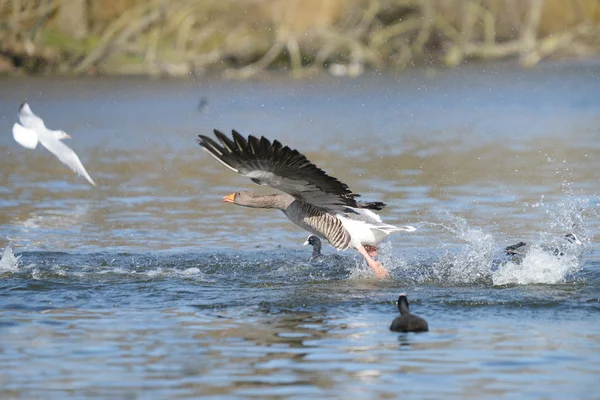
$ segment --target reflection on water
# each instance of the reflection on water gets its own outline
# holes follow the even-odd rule
[[[0,265],[0,398],[62,398],[66,396],[106,398],[194,398],[204,394],[229,398],[266,397],[438,398],[493,398],[514,394],[520,398],[595,397],[600,360],[598,227],[600,151],[600,66],[591,63],[550,65],[534,70],[510,69],[441,71],[432,80],[417,70],[397,77],[370,75],[354,80],[319,77],[303,81],[232,82],[222,81],[152,81],[129,79],[66,80],[45,78],[0,80],[0,153],[0,238],[11,237],[15,254],[22,254],[17,267]],[[266,190],[227,170],[203,152],[193,138],[216,128],[263,135],[290,145],[369,200],[382,200],[390,205],[381,214],[386,223],[418,226],[416,233],[396,233],[380,249],[381,260],[391,272],[392,280],[377,281],[355,253],[324,250],[331,257],[322,263],[309,263],[310,250],[301,246],[307,235],[276,211],[244,209],[221,202],[222,196],[238,188]],[[10,134],[20,102],[26,99],[51,127],[71,133],[70,144],[99,185],[93,189],[44,150],[29,151],[14,143]],[[409,291],[415,311],[429,321],[431,332],[421,335],[389,333],[388,327],[398,310],[393,302],[401,291]],[[569,232],[577,233],[583,242],[559,259],[533,250],[519,264],[507,259],[501,249],[522,240],[540,247],[557,244]],[[196,109],[199,98],[209,99],[210,108],[199,114]]]

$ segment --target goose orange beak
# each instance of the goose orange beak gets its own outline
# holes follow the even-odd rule
[[[233,193],[231,194],[223,197],[223,201],[226,202],[234,203],[235,193]]]

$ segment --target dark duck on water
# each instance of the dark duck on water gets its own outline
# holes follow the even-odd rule
[[[321,253],[321,250],[322,246],[321,241],[318,237],[314,235],[310,235],[307,239],[303,244],[304,245],[310,245],[312,248],[312,252],[311,261],[323,256]]]
[[[401,314],[399,317],[395,318],[390,327],[390,331],[403,332],[424,332],[428,331],[428,323],[422,318],[409,312],[409,305],[406,294],[402,293],[398,299],[398,308]]]

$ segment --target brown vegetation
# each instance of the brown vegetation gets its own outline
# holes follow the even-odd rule
[[[101,0],[0,0],[0,68],[36,73],[69,73],[73,74],[124,73],[159,75],[178,75],[199,74],[209,71],[223,71],[227,76],[245,78],[272,67],[289,68],[295,73],[327,67],[334,73],[355,74],[364,67],[398,69],[424,63],[438,63],[455,66],[469,59],[517,58],[525,66],[532,66],[541,59],[553,56],[588,56],[600,53],[600,0]]]

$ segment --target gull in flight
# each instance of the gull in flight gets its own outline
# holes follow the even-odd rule
[[[76,153],[60,140],[71,138],[68,134],[61,130],[53,130],[46,128],[42,119],[33,113],[30,107],[27,103],[23,103],[19,110],[19,117],[21,124],[17,123],[13,124],[13,136],[17,143],[29,149],[35,149],[39,141],[48,151],[55,155],[59,160],[70,168],[79,175],[85,178],[92,186],[97,186],[85,169]]]

